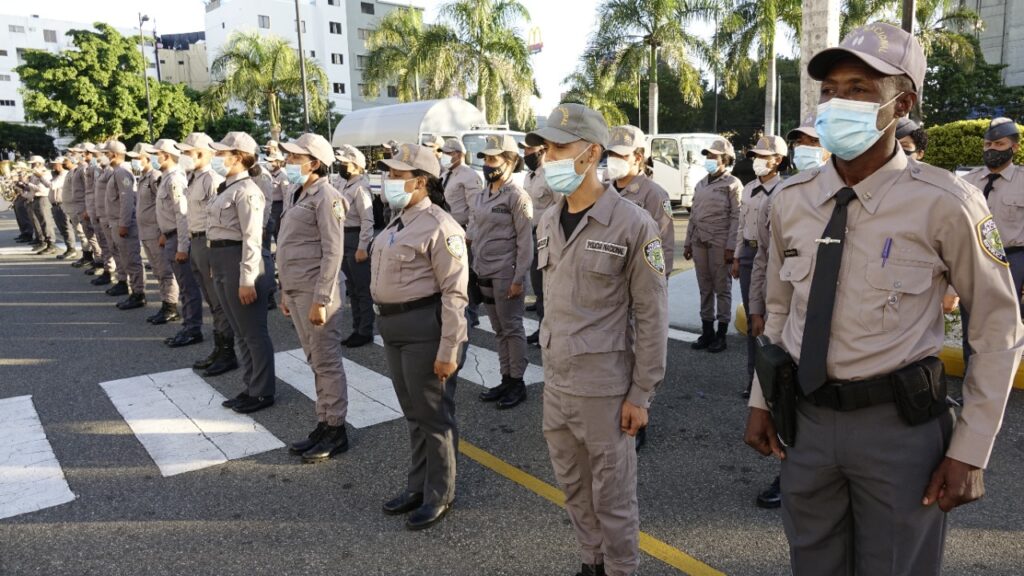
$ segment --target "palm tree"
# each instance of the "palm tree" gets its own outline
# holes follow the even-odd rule
[[[844,0],[840,15],[841,21],[839,38],[845,38],[850,31],[882,17],[893,15],[901,0]]]
[[[917,0],[915,15],[917,25],[916,34],[926,54],[930,55],[936,48],[941,47],[947,52],[955,63],[968,71],[973,70],[976,57],[974,44],[968,34],[973,35],[984,29],[984,23],[977,12],[962,6],[958,0]]]
[[[686,24],[698,18],[708,19],[717,13],[720,0],[604,0],[598,9],[599,28],[592,42],[592,51],[605,54],[615,54],[622,67],[635,70],[646,70],[649,87],[648,132],[654,134],[658,129],[658,61],[664,62],[680,71],[679,89],[685,103],[695,106],[701,105],[703,93],[699,72],[691,61],[691,56],[709,62],[713,55],[707,43],[686,29]]]
[[[577,69],[562,82],[570,87],[562,101],[582,104],[601,113],[610,126],[622,125],[628,122],[627,116],[618,105],[633,101],[636,96],[630,83],[622,80],[617,73],[619,63],[614,59],[603,58],[593,53],[587,53]]]
[[[270,126],[272,137],[278,140],[281,130],[281,115],[279,99],[284,95],[302,95],[303,88],[297,51],[287,40],[274,36],[263,36],[256,32],[236,32],[232,33],[224,47],[211,64],[211,74],[216,80],[210,91],[210,98],[224,105],[231,99],[242,102],[251,118],[264,105]],[[321,90],[309,89],[309,110],[312,117],[321,118],[326,110],[326,99]],[[307,59],[305,65],[309,85],[327,86],[327,77],[323,69],[314,61]]]
[[[719,46],[728,46],[725,67],[729,73],[725,79],[726,94],[734,95],[738,87],[738,79],[751,73],[756,68],[758,84],[765,86],[766,94],[764,116],[764,134],[775,134],[774,122],[776,106],[776,61],[777,23],[782,22],[790,26],[799,38],[802,21],[801,1],[797,0],[737,0],[721,21],[717,33]],[[757,53],[756,62],[749,57],[755,46]]]
[[[422,11],[411,8],[399,8],[382,17],[377,26],[370,34],[366,41],[368,62],[363,73],[363,78],[369,94],[379,94],[381,88],[386,82],[394,80],[397,87],[399,101],[406,102],[421,99],[421,77],[428,77],[431,59],[422,57],[424,30]],[[419,64],[423,64],[426,69],[421,70]]]

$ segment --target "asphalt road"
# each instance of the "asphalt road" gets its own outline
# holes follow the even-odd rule
[[[421,575],[570,575],[578,568],[575,541],[563,509],[464,455],[459,460],[458,501],[452,513],[434,529],[411,534],[398,519],[380,514],[380,504],[403,486],[408,450],[406,426],[400,419],[350,432],[351,450],[326,464],[302,466],[284,448],[165,478],[98,383],[184,368],[209,350],[209,343],[175,352],[160,344],[177,326],[152,327],[142,320],[155,308],[122,312],[79,272],[50,258],[0,254],[0,400],[30,394],[47,438],[76,498],[72,502],[0,520],[0,575],[46,575]],[[745,380],[743,342],[734,338],[722,355],[694,352],[685,342],[670,341],[668,375],[653,408],[649,442],[640,455],[639,488],[643,531],[718,571],[738,575],[788,574],[786,545],[777,511],[756,509],[753,498],[775,475],[778,465],[753,453],[740,442],[747,408],[737,395]],[[987,477],[987,498],[952,514],[945,562],[947,575],[1016,575],[1024,564],[1024,500],[1020,497],[1024,468],[1024,394],[1014,392]],[[458,396],[462,438],[513,467],[552,485],[554,481],[541,430],[541,385],[531,386],[528,403],[504,413],[476,401],[481,386],[461,381]],[[284,443],[304,436],[313,425],[313,403],[291,386],[279,382],[278,404],[253,418]],[[272,312],[271,330],[277,352],[299,347],[289,320]],[[369,346],[349,352],[348,359],[383,374],[388,373],[379,347]],[[241,390],[239,372],[204,380],[227,397]],[[13,213],[0,213],[0,253],[15,245]],[[644,576],[682,573],[645,553],[640,572]],[[473,329],[470,340],[478,346],[494,349],[493,336]],[[530,362],[541,364],[539,349],[530,348]],[[0,479],[13,472],[0,463]],[[711,574],[698,566],[691,574]]]

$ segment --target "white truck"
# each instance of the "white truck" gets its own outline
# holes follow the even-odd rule
[[[667,191],[671,202],[674,206],[689,210],[692,204],[695,185],[707,175],[701,151],[709,146],[712,141],[721,137],[715,134],[705,133],[676,133],[674,134],[660,134],[648,136],[648,149],[653,165],[653,179]]]

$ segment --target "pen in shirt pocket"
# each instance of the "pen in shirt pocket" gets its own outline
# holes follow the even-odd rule
[[[882,260],[882,267],[884,268],[889,257],[891,249],[893,242],[893,238],[886,238],[881,256]]]

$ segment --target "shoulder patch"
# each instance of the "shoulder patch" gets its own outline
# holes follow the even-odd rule
[[[549,241],[549,237],[546,236],[537,240],[537,248],[538,250],[545,249],[548,247]]]
[[[656,238],[646,243],[643,248],[643,252],[646,263],[656,272],[661,275],[664,275],[666,271],[666,265],[661,240]]]
[[[463,236],[456,234],[447,237],[445,241],[446,247],[449,253],[458,260],[462,260],[466,252],[465,240]]]
[[[123,187],[127,188],[132,186],[132,177],[130,176],[124,176],[122,180],[122,183]]]
[[[340,221],[344,218],[344,208],[342,204],[341,200],[335,199],[332,204],[332,212],[335,218]]]
[[[976,227],[979,242],[983,250],[991,259],[1004,266],[1009,267],[1008,262],[999,231],[991,215],[989,215],[979,222]]]
[[[671,201],[668,199],[663,200],[663,207],[666,214],[671,220],[673,213]]]
[[[585,250],[604,253],[623,258],[627,255],[627,248],[628,247],[612,243],[592,239],[587,241]]]

